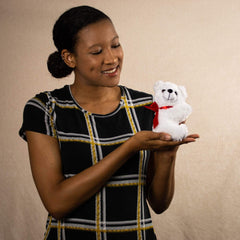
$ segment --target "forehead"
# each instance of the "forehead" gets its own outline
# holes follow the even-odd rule
[[[177,89],[177,85],[174,84],[169,82],[165,82],[164,85],[163,83],[161,87],[164,88],[168,88]]]
[[[85,46],[86,47],[90,47],[94,45],[101,44],[108,42],[111,42],[117,35],[117,33],[111,21],[106,19],[107,20],[102,20],[96,23],[91,24],[85,27],[79,31],[77,35],[78,37],[78,44],[81,44]]]

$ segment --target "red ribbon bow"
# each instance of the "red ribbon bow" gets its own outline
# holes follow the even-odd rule
[[[159,124],[158,115],[159,110],[165,109],[165,110],[174,107],[172,106],[165,106],[159,107],[157,103],[155,102],[154,102],[149,106],[144,106],[147,108],[155,112],[155,116],[153,120],[153,126],[155,129],[158,124]]]

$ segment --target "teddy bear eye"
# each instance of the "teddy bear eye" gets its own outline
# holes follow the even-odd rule
[[[175,91],[175,94],[178,95],[177,91]]]
[[[162,93],[166,91],[164,88],[162,91]]]

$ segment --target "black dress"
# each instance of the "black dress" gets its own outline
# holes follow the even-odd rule
[[[137,132],[141,130],[152,130],[153,112],[143,107],[152,103],[152,96],[148,94],[130,89],[120,85],[121,91],[121,99],[118,108],[112,113],[105,115],[93,114],[88,112],[81,108],[74,99],[71,93],[70,86],[67,85],[62,88],[49,92],[44,92],[37,95],[27,102],[24,111],[24,121],[19,133],[26,141],[25,131],[28,130],[46,134],[57,139],[60,147],[63,173],[65,178],[69,178],[89,167],[95,164]],[[50,214],[48,217],[44,239],[51,240],[128,240],[152,240],[156,239],[153,229],[151,218],[146,200],[146,173],[149,156],[149,151],[141,151],[136,154],[123,165],[97,194],[81,205],[66,217],[60,220],[56,220]]]

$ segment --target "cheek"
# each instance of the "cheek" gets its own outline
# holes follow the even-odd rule
[[[86,65],[85,66],[87,69],[87,65],[89,70],[91,72],[98,70],[100,66],[99,61],[92,60],[88,60]]]
[[[97,69],[93,67],[92,67],[90,68],[90,72],[95,72],[93,71]]]

